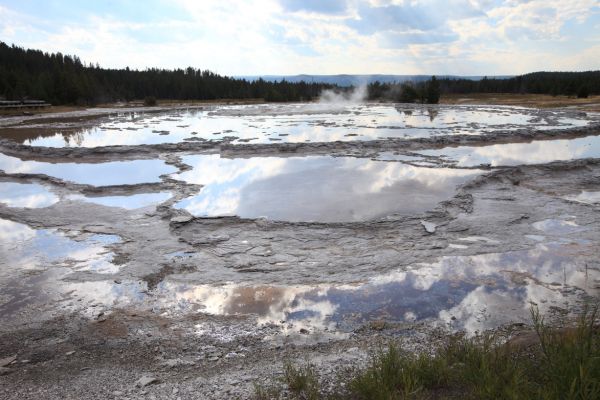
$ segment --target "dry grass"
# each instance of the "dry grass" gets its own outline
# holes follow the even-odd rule
[[[46,114],[50,113],[67,112],[76,111],[81,110],[87,107],[73,106],[50,106],[43,108],[34,108],[12,109],[0,110],[0,116],[8,116],[29,115]]]
[[[588,98],[580,98],[564,96],[539,95],[535,94],[453,94],[451,95],[444,95],[440,100],[440,104],[467,104],[504,105],[519,106],[537,108],[557,108],[575,106],[579,109],[586,111],[591,111],[600,112],[600,96],[591,96]]]

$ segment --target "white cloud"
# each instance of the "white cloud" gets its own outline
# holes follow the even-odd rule
[[[499,19],[498,28],[507,38],[517,40],[523,37],[538,39],[559,39],[561,29],[568,20],[575,20],[583,23],[593,6],[598,6],[598,2],[594,0],[575,0],[566,2],[559,0],[547,0],[545,1],[531,1],[527,2],[515,1],[508,1],[505,6],[494,9],[489,12],[489,17]]]
[[[139,68],[154,66],[170,68],[192,66],[235,75],[314,73],[410,73],[510,74],[545,69],[583,69],[598,68],[594,63],[600,56],[598,48],[593,46],[600,38],[591,28],[585,39],[591,43],[581,51],[581,38],[568,36],[571,28],[589,22],[592,28],[600,17],[597,0],[499,1],[477,0],[371,1],[300,2],[288,0],[226,1],[207,1],[177,0],[168,6],[164,19],[135,21],[119,13],[118,5],[108,13],[81,13],[80,19],[58,24],[42,15],[21,11],[14,5],[0,5],[0,30],[3,40],[28,47],[79,55],[82,60],[112,67],[128,66]],[[167,11],[180,9],[185,17],[175,16]]]

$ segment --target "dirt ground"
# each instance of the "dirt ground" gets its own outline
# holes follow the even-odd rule
[[[452,95],[444,95],[441,97],[440,104],[477,104],[498,105],[517,106],[539,108],[557,108],[570,107],[592,112],[600,112],[600,96],[590,96],[587,98],[580,98],[564,96],[539,95],[533,94],[470,94],[466,95],[454,94]]]

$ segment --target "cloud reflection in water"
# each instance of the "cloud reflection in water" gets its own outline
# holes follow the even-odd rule
[[[162,308],[182,311],[195,310],[216,315],[254,315],[258,324],[282,324],[296,330],[303,328],[311,330],[335,329],[350,330],[367,321],[382,320],[393,322],[411,322],[417,320],[431,320],[440,322],[472,333],[513,321],[528,321],[530,303],[540,304],[542,311],[551,305],[564,306],[565,301],[572,301],[573,288],[592,294],[599,293],[595,283],[600,277],[600,271],[586,268],[587,258],[593,256],[594,246],[587,243],[539,244],[531,250],[469,256],[444,257],[437,263],[416,265],[408,270],[395,272],[372,279],[365,283],[350,285],[284,286],[251,286],[227,285],[219,287],[204,285],[193,285],[171,281],[160,284],[155,295]]]
[[[347,157],[329,157],[323,156],[282,158],[274,157],[256,157],[248,159],[225,159],[215,155],[184,156],[183,162],[192,166],[192,170],[179,174],[178,178],[190,183],[205,185],[200,193],[176,204],[175,208],[182,208],[197,216],[237,215],[244,218],[266,217],[273,220],[337,222],[342,221],[361,221],[385,216],[393,213],[414,214],[435,208],[436,204],[452,197],[457,186],[480,173],[474,170],[420,168],[402,164]]]

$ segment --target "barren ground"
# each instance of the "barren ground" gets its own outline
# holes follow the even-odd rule
[[[504,125],[480,135],[462,134],[384,139],[308,142],[239,143],[234,136],[215,140],[91,147],[75,146],[35,146],[19,141],[19,135],[62,130],[94,128],[102,118],[121,113],[111,108],[31,116],[7,117],[0,121],[5,138],[0,140],[0,184],[30,185],[40,206],[12,204],[15,186],[6,186],[0,206],[1,261],[0,284],[0,359],[16,356],[0,366],[0,399],[250,398],[255,384],[269,382],[281,374],[283,360],[315,362],[326,386],[335,384],[336,372],[350,365],[365,366],[370,352],[391,340],[400,340],[407,349],[427,349],[451,335],[492,330],[512,336],[528,330],[529,305],[537,304],[557,326],[572,318],[587,301],[596,301],[600,284],[600,197],[600,149],[584,143],[565,156],[563,144],[551,151],[542,146],[599,135],[598,115],[581,115],[580,110],[598,110],[599,97],[579,100],[532,96],[444,98],[446,104],[498,104],[557,108],[576,105],[577,109],[532,112],[531,120],[559,121],[559,116],[590,119],[586,126],[539,129]],[[218,178],[241,170],[264,174],[241,189],[240,203],[251,194],[258,197],[251,209],[277,195],[266,210],[280,207],[284,212],[316,203],[316,211],[340,212],[339,221],[245,218],[234,215],[204,215],[178,204],[206,189],[218,190]],[[460,167],[460,159],[419,153],[468,145],[489,157],[498,157],[500,144],[533,145],[520,155],[511,147],[502,159]],[[109,162],[116,163],[116,176],[125,179],[138,170],[147,174],[133,183],[98,184],[74,173],[83,162],[91,172]],[[114,206],[105,199],[170,192],[169,198],[141,207]],[[350,207],[330,200],[354,185],[361,194],[369,187],[369,198]],[[412,192],[437,200],[423,212],[406,211]],[[348,217],[384,203],[384,214],[371,218]],[[458,173],[470,174],[447,193],[443,182]],[[176,105],[144,111],[158,114],[179,109]],[[286,111],[273,105],[270,116],[254,113],[267,119]],[[149,160],[159,164],[142,168],[130,163]],[[302,170],[276,175],[296,162]],[[217,169],[196,179],[194,173],[210,167]],[[233,112],[213,104],[209,110],[224,114]],[[147,386],[135,384],[143,377],[155,378]],[[227,183],[237,190],[241,174]],[[316,184],[301,187],[310,175]],[[453,111],[443,104],[438,112]],[[536,163],[536,151],[545,157]],[[316,130],[328,124],[319,120]]]

